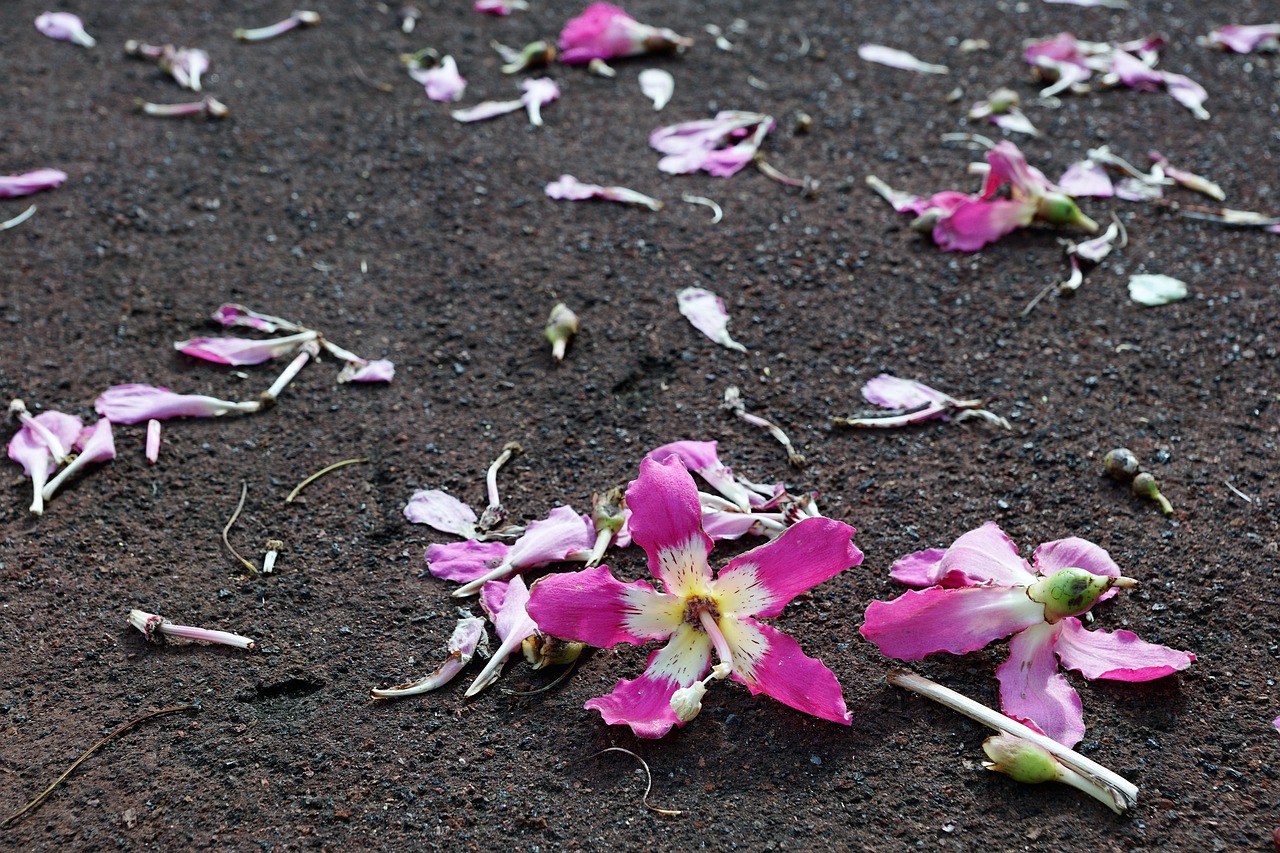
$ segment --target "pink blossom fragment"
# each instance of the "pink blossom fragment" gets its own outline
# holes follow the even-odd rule
[[[500,675],[502,666],[511,655],[522,646],[525,639],[537,633],[538,627],[527,611],[530,593],[522,577],[516,576],[508,582],[489,581],[485,587],[502,587],[499,599],[498,594],[482,596],[482,602],[501,602],[498,610],[487,610],[501,643],[484,668],[465,692],[466,697],[474,696],[492,684]]]
[[[230,402],[202,395],[179,394],[162,387],[139,384],[126,384],[109,387],[95,402],[95,408],[100,415],[115,423],[132,424],[151,419],[163,420],[175,417],[214,417],[234,413],[250,413],[260,411],[261,405],[259,401],[239,402]]]
[[[690,287],[677,292],[677,302],[679,311],[698,330],[714,342],[722,346],[742,352],[747,352],[746,347],[733,339],[727,331],[729,317],[723,300],[710,291],[695,287]]]
[[[213,313],[212,319],[224,326],[229,327],[239,326],[253,328],[266,333],[272,333],[279,331],[299,332],[303,329],[296,324],[281,318],[252,311],[244,306],[232,303],[225,303]]]
[[[348,382],[366,383],[381,382],[391,382],[395,374],[394,362],[386,359],[348,361],[336,379],[337,383],[342,384]]]
[[[468,539],[475,539],[479,535],[476,526],[478,518],[470,506],[441,490],[418,490],[412,496],[403,511],[405,518],[414,524],[425,524],[439,531],[456,535]]]
[[[908,52],[882,45],[864,44],[858,48],[858,54],[863,60],[902,70],[906,70],[920,73],[944,75],[949,73],[949,69],[943,65],[924,62]]]
[[[433,101],[452,102],[459,100],[465,92],[466,80],[461,76],[454,58],[450,55],[445,55],[437,66],[429,69],[418,69],[410,68],[409,73],[413,79],[423,85],[427,97]]]
[[[520,537],[511,545],[499,563],[466,579],[463,585],[452,593],[454,597],[465,597],[479,592],[486,582],[507,577],[564,560],[575,551],[589,550],[594,544],[595,533],[590,521],[579,515],[569,505],[553,508],[546,519],[531,522]]]
[[[570,64],[585,64],[594,59],[606,60],[652,52],[678,51],[692,46],[693,41],[668,29],[641,24],[619,7],[599,1],[587,7],[581,15],[566,22],[558,41],[561,61]]]
[[[662,210],[664,204],[659,200],[630,189],[622,187],[609,187],[583,183],[571,175],[565,174],[555,181],[548,183],[544,191],[548,197],[561,200],[577,200],[598,199],[642,206],[654,211]]]
[[[1255,25],[1225,25],[1211,32],[1207,38],[1208,44],[1241,54],[1247,54],[1260,49],[1273,51],[1280,48],[1280,23]]]
[[[772,116],[752,112],[731,110],[719,112],[713,119],[691,121],[656,129],[649,136],[650,147],[666,155],[658,162],[658,169],[669,174],[690,174],[701,170],[718,177],[729,177],[753,161],[766,135],[776,126]]]
[[[78,417],[55,411],[47,411],[33,417],[26,415],[22,426],[9,442],[7,449],[9,458],[22,466],[25,473],[33,482],[33,501],[29,510],[36,516],[42,515],[44,500],[42,492],[48,480],[62,463],[68,452],[82,431],[83,425]]]
[[[508,16],[515,10],[528,10],[528,3],[524,0],[476,0],[472,7],[475,12],[503,17]]]
[[[150,464],[157,464],[161,443],[161,422],[156,419],[150,419],[147,424],[146,435],[145,456]]]
[[[1089,197],[1110,198],[1114,193],[1113,183],[1103,166],[1090,158],[1072,164],[1056,182],[1062,191],[1074,197]]]
[[[932,404],[952,401],[950,396],[915,380],[902,379],[888,374],[880,374],[864,384],[861,390],[863,397],[871,404],[891,409],[913,409]]]
[[[468,583],[484,577],[497,568],[506,567],[511,546],[498,542],[483,542],[469,539],[464,541],[430,545],[426,550],[425,557],[428,572],[435,577],[462,583]]]
[[[1042,0],[1048,4],[1070,5],[1087,8],[1092,8],[1099,7],[1117,9],[1129,9],[1129,4],[1127,0]]]
[[[20,197],[60,186],[68,177],[66,173],[55,169],[38,169],[29,172],[4,176],[0,176],[0,198]]]
[[[450,681],[469,664],[485,634],[484,620],[478,617],[468,616],[459,619],[446,647],[447,657],[437,670],[418,681],[387,688],[371,690],[371,697],[379,699],[394,698],[420,694],[440,688]]]
[[[1157,151],[1149,151],[1149,157],[1163,174],[1185,188],[1201,193],[1219,201],[1225,200],[1226,194],[1218,184],[1206,178],[1175,166],[1163,155]]]
[[[96,40],[87,33],[82,19],[75,14],[64,12],[44,12],[35,19],[35,26],[40,33],[52,39],[72,42],[87,48],[96,46]]]
[[[237,366],[259,364],[275,358],[293,353],[303,344],[316,338],[317,334],[311,330],[289,336],[264,340],[256,340],[232,337],[202,337],[174,343],[174,348],[183,354],[214,363]]]
[[[88,465],[109,461],[115,458],[116,454],[110,420],[103,418],[90,427],[84,428],[75,443],[80,453],[45,485],[41,492],[43,499],[48,501],[66,480]]]
[[[509,101],[486,101],[469,108],[455,110],[451,113],[454,119],[464,123],[484,120],[517,111],[523,108],[528,112],[530,123],[535,126],[542,126],[541,108],[560,97],[560,90],[554,82],[548,78],[525,79],[521,85],[526,92],[520,99]]]

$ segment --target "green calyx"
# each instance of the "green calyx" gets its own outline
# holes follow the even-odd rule
[[[1097,223],[1082,212],[1074,200],[1069,196],[1060,192],[1049,192],[1040,198],[1037,207],[1036,216],[1042,220],[1058,225],[1072,225],[1077,226],[1090,233],[1098,231],[1099,227]]]
[[[1026,590],[1032,600],[1044,605],[1046,622],[1055,623],[1065,617],[1078,615],[1088,611],[1097,601],[1102,594],[1113,587],[1131,588],[1137,586],[1137,581],[1129,578],[1098,575],[1079,568],[1069,567],[1039,579]]]
[[[983,750],[992,761],[983,763],[988,770],[1004,773],[1019,782],[1033,784],[1057,780],[1060,776],[1061,766],[1052,754],[1043,748],[1025,739],[1008,734],[989,737],[983,744]]]

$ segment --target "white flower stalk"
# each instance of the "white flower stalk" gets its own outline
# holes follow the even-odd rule
[[[174,624],[160,616],[137,609],[131,609],[128,617],[129,623],[142,632],[146,640],[161,643],[166,635],[230,646],[252,651],[256,648],[256,643],[251,639],[228,632]]]
[[[272,39],[296,28],[312,26],[320,22],[320,15],[313,11],[294,11],[289,17],[275,24],[258,28],[239,28],[233,31],[233,37],[244,42],[257,42]]]
[[[725,390],[723,407],[731,412],[741,419],[750,424],[767,429],[770,433],[787,451],[789,464],[798,467],[803,467],[806,463],[803,455],[796,450],[789,437],[782,429],[765,418],[748,413],[743,402],[740,389],[736,386],[730,386]]]
[[[486,475],[486,484],[488,503],[477,524],[477,529],[486,534],[493,531],[503,524],[507,514],[501,504],[498,488],[497,479],[498,472],[504,464],[514,457],[523,453],[523,447],[517,442],[508,442],[503,448],[501,453],[490,466]]]
[[[260,399],[264,407],[274,405],[280,395],[311,358],[318,356],[320,347],[313,341],[307,341],[301,348],[300,352],[279,376],[269,389],[262,394]]]

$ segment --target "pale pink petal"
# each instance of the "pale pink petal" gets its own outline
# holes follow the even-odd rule
[[[901,379],[889,374],[880,374],[865,383],[861,390],[863,397],[872,404],[891,409],[913,409],[935,402],[951,402],[953,398],[946,394],[914,380]]]
[[[598,199],[645,206],[654,211],[662,209],[664,203],[654,198],[624,187],[608,187],[581,182],[571,175],[565,174],[555,181],[548,183],[545,188],[545,194],[551,198],[561,200],[579,200]]]
[[[770,535],[761,523],[762,514],[750,513],[713,508],[704,506],[702,514],[702,525],[705,533],[715,541],[734,540],[748,534]],[[772,517],[779,514],[765,514],[765,517]]]
[[[776,539],[732,559],[712,584],[721,611],[746,616],[775,617],[795,597],[845,570],[862,562],[864,554],[851,542],[855,530],[847,524],[827,518],[807,518],[790,527]]]
[[[1077,537],[1073,537],[1040,544],[1032,555],[1032,562],[1037,572],[1047,576],[1066,568],[1079,568],[1096,575],[1111,577],[1120,577],[1122,572],[1106,550],[1091,542]]]
[[[651,147],[667,155],[658,162],[659,170],[671,174],[684,174],[704,170],[716,176],[727,177],[744,167],[752,160],[764,138],[775,126],[773,118],[764,114],[744,111],[731,110],[719,112],[713,119],[692,121],[655,129],[650,135],[649,142]]]
[[[1280,730],[1280,717],[1278,717],[1273,721],[1272,725],[1278,729],[1276,730]]]
[[[260,402],[254,401],[236,403],[200,395],[185,395],[172,392],[165,388],[138,384],[127,384],[109,387],[95,402],[96,412],[115,423],[132,424],[151,419],[163,420],[175,417],[211,417],[234,413],[250,413],[260,410]]]
[[[1204,87],[1184,75],[1167,72],[1162,72],[1162,77],[1170,96],[1193,113],[1198,119],[1207,120],[1211,115],[1202,106],[1209,96]]]
[[[502,17],[509,16],[515,10],[528,10],[528,4],[523,0],[474,0],[473,11]]]
[[[1161,185],[1148,182],[1132,177],[1125,177],[1116,183],[1114,196],[1122,200],[1134,202],[1145,202],[1157,200],[1163,197],[1163,189]]]
[[[860,632],[887,656],[904,660],[919,660],[930,654],[943,651],[962,654],[979,649],[993,641],[1044,621],[1044,606],[1031,600],[1023,587],[989,587],[949,588],[933,587],[925,590],[907,592],[890,602],[872,601],[866,612],[866,621]]]
[[[32,477],[38,474],[46,477],[52,473],[62,461],[53,459],[54,452],[38,430],[24,424],[12,438],[8,446],[9,458],[22,465],[27,476]],[[34,416],[34,420],[48,431],[61,445],[61,452],[66,455],[85,427],[79,417],[51,410]]]
[[[851,725],[851,715],[847,709],[840,686],[833,673],[821,662],[805,655],[796,641],[780,631],[751,619],[728,619],[721,617],[720,624],[734,656],[733,680],[746,684],[753,695],[765,693],[783,704],[819,718],[845,725]]]
[[[930,74],[948,74],[949,70],[946,66],[924,62],[907,52],[881,45],[869,44],[863,44],[858,49],[858,56],[864,60],[898,69]]]
[[[561,506],[552,509],[547,518],[530,523],[523,534],[511,547],[506,561],[519,571],[542,567],[552,562],[563,560],[569,552],[591,548],[594,544],[594,532],[589,522],[579,515],[569,506]]]
[[[1057,182],[1061,191],[1073,197],[1092,197],[1109,198],[1114,194],[1113,183],[1103,167],[1094,161],[1086,159],[1072,164]]]
[[[174,343],[174,348],[187,355],[215,363],[237,366],[259,364],[280,356],[291,354],[303,344],[316,338],[316,333],[308,331],[290,336],[272,339],[258,340],[233,337],[203,337]]]
[[[446,647],[447,657],[437,670],[419,681],[382,689],[376,689],[370,692],[373,698],[389,698],[415,695],[435,690],[449,683],[471,660],[484,634],[484,620],[478,617],[463,617],[458,620]]]
[[[154,419],[149,419],[147,424],[145,448],[145,456],[150,464],[157,464],[161,443],[161,421]]]
[[[669,72],[662,69],[651,68],[641,71],[638,77],[639,86],[643,94],[652,100],[655,110],[659,111],[663,109],[673,96],[675,82],[673,77]]]
[[[742,352],[747,352],[746,347],[732,339],[727,330],[729,319],[723,300],[711,292],[701,288],[691,287],[677,292],[677,302],[680,313],[689,320],[692,325],[715,343]]]
[[[752,507],[760,503],[758,496],[735,478],[733,470],[719,461],[716,451],[717,441],[676,441],[659,447],[648,453],[645,458],[662,461],[672,454],[678,456],[687,469],[697,474],[718,492],[744,512],[750,511]]]
[[[23,196],[60,186],[68,177],[66,173],[55,169],[38,169],[29,172],[5,176],[0,176],[0,198],[7,198]]]
[[[1064,667],[1078,671],[1087,678],[1137,682],[1153,680],[1185,669],[1196,659],[1193,654],[1146,642],[1130,631],[1120,630],[1113,632],[1085,630],[1079,619],[1069,617],[1061,620],[1059,637],[1055,649]]]
[[[382,382],[389,382],[393,380],[395,373],[395,364],[386,358],[362,362],[348,361],[336,379],[339,384],[350,382],[365,383]]]
[[[949,215],[942,218],[935,224],[932,233],[935,243],[945,251],[976,251],[1019,228],[1029,225],[1035,216],[1036,204],[1029,202],[999,199],[988,201],[975,201],[965,202]]]
[[[1059,671],[1054,652],[1060,626],[1044,623],[1030,627],[1011,638],[1009,659],[998,668],[996,674],[1000,684],[1001,711],[1019,721],[1034,722],[1039,731],[1069,747],[1074,746],[1083,736],[1085,730],[1080,697]]]
[[[705,631],[684,623],[664,648],[650,655],[645,674],[635,680],[619,680],[611,694],[589,700],[583,707],[599,711],[607,725],[628,725],[638,737],[650,739],[663,737],[674,726],[683,726],[671,708],[670,701],[676,690],[689,685],[705,676],[710,667],[712,644]]]
[[[648,457],[641,461],[639,477],[628,486],[626,494],[627,506],[633,511],[629,524],[633,540],[647,553],[650,571],[662,582],[666,593],[678,596],[700,593],[713,578],[706,558],[714,543],[700,528],[701,510],[694,482],[680,459],[668,457],[660,462]]]
[[[578,572],[550,574],[537,581],[532,588],[528,611],[542,632],[565,640],[580,641],[599,648],[608,648],[623,642],[636,644],[673,635],[683,622],[685,602],[681,599],[658,592],[647,582],[641,581],[625,584],[617,580],[606,566],[599,566]]]
[[[498,648],[465,693],[467,697],[474,696],[496,681],[506,660],[522,646],[524,640],[537,632],[536,626],[525,610],[530,596],[522,577],[516,576],[510,582],[490,581],[486,586],[502,585],[503,589],[501,608],[491,616],[501,643]]]
[[[505,562],[511,546],[498,542],[484,542],[466,540],[461,542],[434,544],[427,547],[425,557],[428,570],[433,576],[448,580],[465,583],[478,579]]]
[[[471,507],[454,497],[440,490],[417,490],[403,510],[405,518],[412,523],[422,523],[442,532],[451,533],[467,539],[473,539],[477,536],[476,523],[478,519]]]
[[[460,75],[455,59],[450,55],[445,55],[437,66],[424,70],[412,69],[408,72],[413,79],[424,86],[425,94],[430,100],[442,102],[454,102],[461,98],[466,88],[466,80]]]
[[[92,47],[96,44],[96,40],[88,34],[81,18],[71,13],[63,12],[44,12],[35,19],[35,25],[38,31],[47,37],[58,40],[69,41],[85,47]]]
[[[1040,198],[1046,192],[1058,190],[1038,169],[1029,165],[1023,153],[1011,142],[1006,140],[999,143],[985,155],[989,168],[980,197],[984,200],[992,199],[1001,186],[1006,184],[1010,185],[1014,199]]]
[[[526,106],[522,99],[508,101],[486,101],[469,108],[454,110],[450,113],[454,119],[464,123],[485,120],[501,115],[518,111]]]
[[[1019,556],[1017,548],[1010,538],[993,522],[987,522],[979,528],[968,532],[956,539],[948,549],[938,568],[939,577],[969,578],[967,585],[994,583],[1004,586],[1027,586],[1038,580],[1027,561]]]
[[[541,108],[554,101],[560,97],[560,90],[553,80],[546,78],[525,79],[521,84],[525,92],[521,100],[527,111],[531,125],[542,126]]]
[[[893,579],[908,586],[927,587],[938,585],[952,587],[971,585],[963,574],[950,575],[940,570],[941,561],[947,551],[946,549],[928,549],[903,556],[892,565],[890,574]]]
[[[1260,25],[1226,25],[1210,32],[1207,39],[1209,43],[1237,53],[1249,54],[1261,45],[1268,44],[1274,49],[1278,38],[1280,38],[1280,24],[1264,24]]]

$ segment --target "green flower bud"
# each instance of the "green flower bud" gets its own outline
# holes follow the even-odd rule
[[[621,529],[625,519],[625,491],[620,487],[614,487],[602,494],[593,494],[593,510],[592,519],[597,531],[604,530],[616,533]]]
[[[1066,617],[1079,615],[1089,610],[1103,593],[1115,586],[1129,588],[1137,586],[1137,581],[1125,577],[1118,578],[1095,574],[1079,568],[1069,567],[1039,579],[1026,590],[1031,600],[1044,604],[1046,622],[1055,623]]]
[[[1010,734],[1001,734],[987,738],[983,744],[983,750],[992,761],[983,763],[987,769],[1007,774],[1016,781],[1031,785],[1059,779],[1060,764],[1053,755],[1041,747],[1029,741]]]
[[[522,644],[522,650],[526,659],[534,669],[541,669],[550,666],[570,663],[577,659],[587,647],[585,643],[566,641],[540,632],[527,637]]]
[[[557,362],[563,360],[569,339],[579,331],[579,320],[575,313],[563,303],[557,303],[553,308],[548,318],[545,329],[545,335],[553,347],[552,355]]]
[[[1075,225],[1091,233],[1098,231],[1099,227],[1097,223],[1083,213],[1071,197],[1059,192],[1048,192],[1038,202],[1036,214],[1038,218],[1056,225]]]
[[[1169,515],[1173,513],[1172,505],[1159,490],[1156,480],[1150,473],[1140,473],[1134,479],[1131,487],[1134,494],[1141,497],[1145,497],[1158,503],[1164,515]]]

